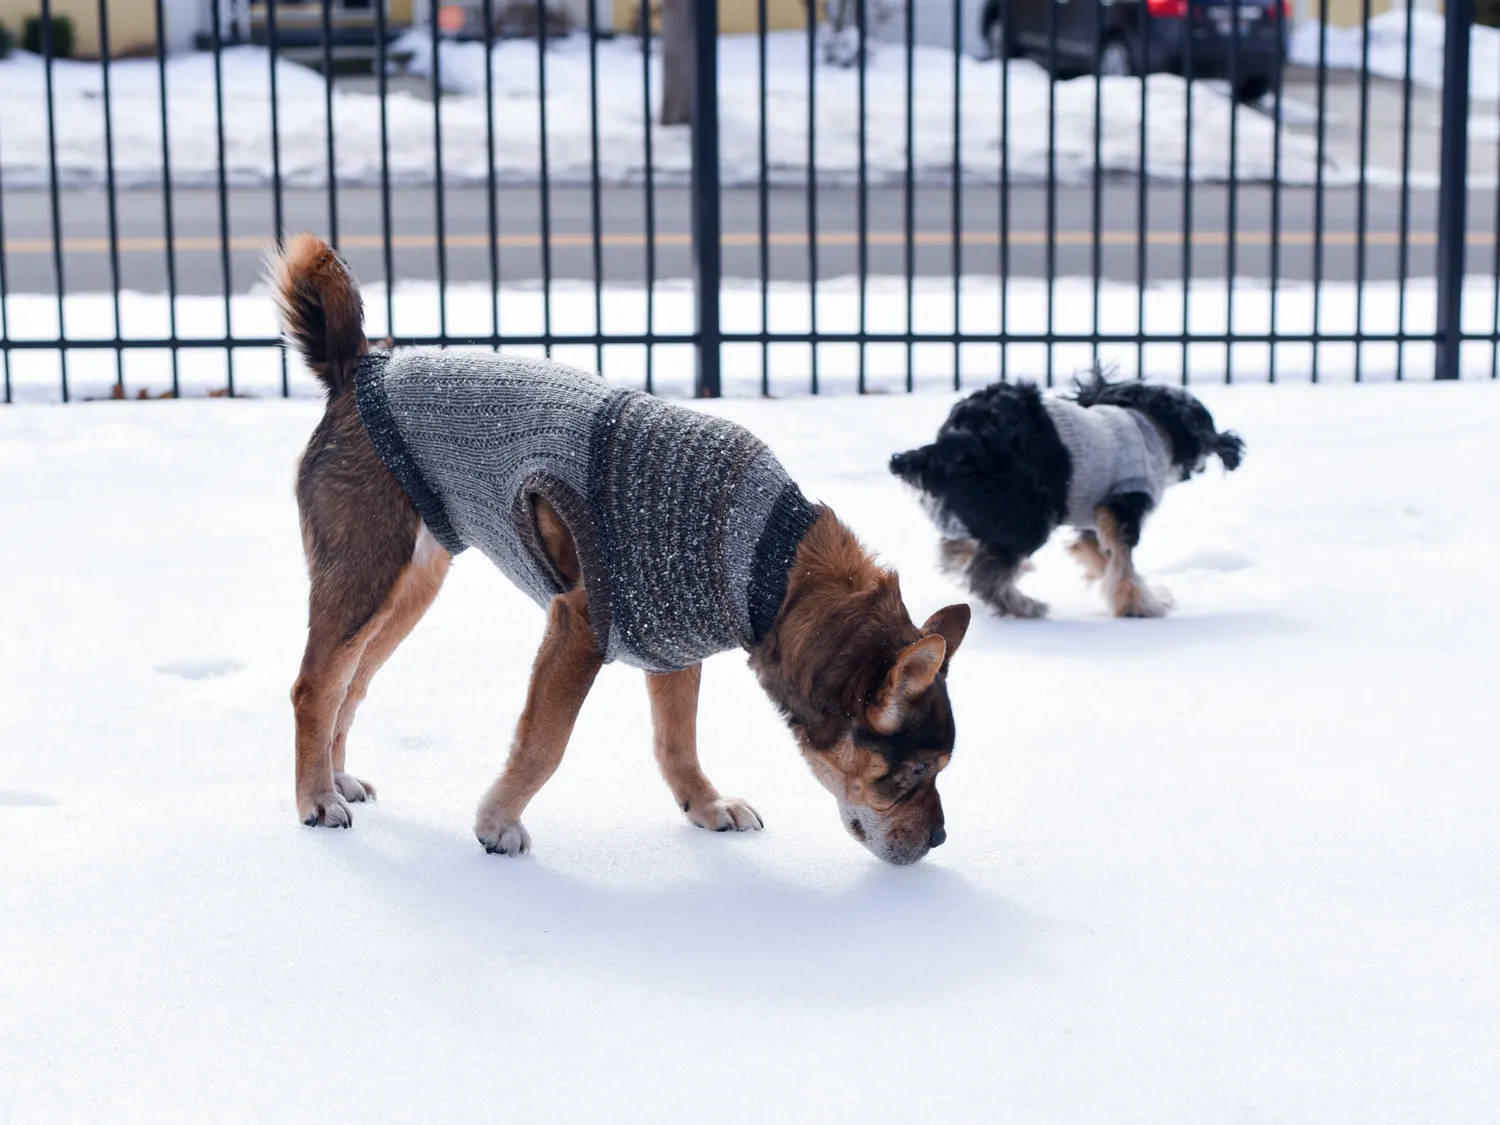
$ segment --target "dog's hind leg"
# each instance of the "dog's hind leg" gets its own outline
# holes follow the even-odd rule
[[[577,587],[553,598],[550,604],[546,634],[537,655],[525,705],[505,768],[480,803],[474,832],[488,852],[519,856],[530,851],[530,837],[519,819],[527,804],[555,771],[563,755],[578,713],[603,662],[590,626],[585,588]]]
[[[376,799],[373,784],[345,772],[347,738],[358,707],[365,697],[371,680],[412,630],[435,599],[449,568],[452,557],[423,526],[419,533],[410,565],[397,581],[379,615],[381,623],[366,644],[337,716],[332,747],[332,765],[335,788],[346,801],[359,802]]]
[[[1003,555],[987,545],[981,543],[974,548],[964,567],[963,572],[973,593],[989,605],[998,615],[1022,618],[1043,618],[1049,610],[1046,604],[1025,595],[1016,588],[1016,583],[1025,571],[1031,569],[1028,557],[1016,557]]]
[[[1098,535],[1093,530],[1085,530],[1080,532],[1074,541],[1068,545],[1068,551],[1084,570],[1086,581],[1091,583],[1102,579],[1107,571],[1109,560],[1100,546]]]
[[[1095,516],[1099,531],[1099,539],[1108,564],[1102,578],[1104,593],[1111,612],[1118,617],[1162,617],[1172,608],[1172,599],[1165,590],[1153,590],[1146,585],[1134,568],[1132,551],[1138,543],[1144,513],[1128,496],[1115,498],[1096,509]]]
[[[652,710],[654,751],[659,768],[678,805],[692,823],[698,827],[722,832],[756,830],[764,826],[759,814],[746,802],[738,798],[722,797],[700,768],[696,742],[696,724],[701,664],[671,673],[647,673],[647,686]]]

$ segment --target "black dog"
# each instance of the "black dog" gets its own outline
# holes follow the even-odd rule
[[[1061,523],[1081,532],[1069,549],[1092,580],[1102,580],[1107,600],[1115,616],[1159,617],[1170,608],[1169,596],[1146,588],[1135,572],[1131,557],[1147,514],[1157,506],[1164,488],[1201,472],[1209,455],[1217,456],[1227,471],[1239,467],[1245,444],[1233,432],[1218,432],[1209,411],[1186,390],[1137,382],[1109,382],[1097,371],[1079,382],[1074,397],[1044,395],[1032,383],[994,384],[956,404],[932,444],[891,457],[890,471],[917,489],[942,536],[941,559],[946,569],[963,573],[972,591],[1001,615],[1041,617],[1048,607],[1020,593],[1014,585],[1030,559]]]

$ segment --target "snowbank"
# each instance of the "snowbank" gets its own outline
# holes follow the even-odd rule
[[[526,813],[535,853],[518,862],[484,855],[467,828],[478,798],[501,764],[543,618],[475,552],[460,557],[436,606],[376,680],[351,738],[350,764],[381,787],[349,832],[304,830],[294,816],[289,689],[304,641],[306,581],[290,485],[295,458],[321,411],[317,402],[109,404],[0,410],[5,531],[0,541],[0,1113],[5,1122],[476,1121],[744,1121],[1291,1122],[1490,1121],[1500,1100],[1500,902],[1494,695],[1500,525],[1484,517],[1500,494],[1500,387],[1206,388],[1208,406],[1249,440],[1245,467],[1170,491],[1137,556],[1146,576],[1176,594],[1180,612],[1163,622],[1109,621],[1057,541],[1023,585],[1055,608],[1053,621],[1016,623],[978,616],[951,669],[959,745],[942,783],[949,842],[914,868],[886,869],[850,840],[739,656],[716,657],[705,668],[701,744],[708,774],[765,815],[763,834],[720,836],[686,827],[655,772],[641,675],[613,665],[600,675],[562,767]],[[932,433],[952,397],[714,404],[765,437],[810,494],[830,503],[894,566],[914,614],[962,596],[935,568],[931,527],[883,467],[887,455]]]
[[[1445,22],[1442,13],[1421,9],[1410,11],[1410,74],[1414,85],[1437,89],[1442,88],[1445,45]],[[1408,10],[1397,8],[1373,17],[1369,22],[1368,68],[1372,75],[1403,82],[1407,71]],[[1494,100],[1500,97],[1500,29],[1475,24],[1470,31],[1470,97],[1475,99]],[[1329,69],[1360,71],[1365,31],[1359,26],[1344,28],[1329,25],[1326,35],[1325,62]],[[1293,26],[1289,47],[1290,61],[1313,68],[1319,64],[1322,27],[1317,21],[1305,20]]]
[[[1144,320],[1137,320],[1137,287],[1106,283],[1101,290],[1098,330],[1110,334],[1176,334],[1184,328],[1181,285],[1154,285],[1145,291]],[[957,323],[966,334],[997,334],[1000,329],[1000,289],[994,277],[969,277],[962,281]],[[52,401],[60,395],[57,354],[27,351],[11,354],[13,394],[20,401]],[[392,301],[397,335],[435,334],[440,330],[435,285],[399,284]],[[494,303],[487,286],[450,286],[447,327],[451,335],[490,335]],[[1086,334],[1094,329],[1092,287],[1085,279],[1065,278],[1056,282],[1052,321],[1059,333]],[[850,279],[830,279],[818,286],[817,327],[826,333],[860,329],[858,292]],[[918,278],[911,322],[919,332],[950,333],[955,325],[951,281]],[[595,331],[593,288],[575,283],[554,286],[550,320],[556,333],[581,335]],[[812,374],[808,347],[788,342],[770,349],[769,390],[776,396],[806,396]],[[1017,335],[1044,331],[1048,307],[1045,281],[1014,278],[1008,292],[1008,331]],[[1190,291],[1186,325],[1197,335],[1228,330],[1229,293],[1222,281],[1198,280]],[[503,289],[498,298],[502,334],[527,335],[543,332],[545,303],[539,287]],[[7,303],[12,335],[19,339],[56,338],[56,298],[17,293]],[[264,348],[235,354],[236,391],[258,395],[279,395],[282,368],[278,351]],[[69,294],[65,319],[71,338],[114,338],[110,297],[105,294]],[[78,397],[107,396],[116,377],[113,352],[76,350],[69,355],[70,387]],[[604,332],[638,335],[648,329],[645,293],[640,289],[606,288],[602,298]],[[901,332],[907,323],[905,286],[882,277],[869,285],[865,323],[872,331]],[[121,299],[125,337],[162,338],[169,332],[166,297],[126,292]],[[690,346],[662,345],[653,361],[654,388],[665,395],[691,398],[695,363]],[[695,324],[691,289],[681,282],[658,287],[651,323],[656,333],[688,335]],[[222,351],[185,349],[179,355],[184,394],[201,395],[228,385]],[[866,352],[866,389],[885,393],[905,390],[906,345],[874,343]],[[820,391],[837,394],[856,390],[859,352],[852,344],[824,344],[817,355]],[[813,323],[807,287],[779,284],[770,291],[770,332],[807,332]],[[724,347],[724,390],[732,396],[761,393],[761,347],[751,344]],[[1234,330],[1245,335],[1270,331],[1271,299],[1264,282],[1241,281],[1234,288]],[[760,289],[729,282],[720,303],[724,332],[760,332]],[[275,337],[274,311],[264,292],[251,292],[231,299],[232,329],[241,337]],[[916,387],[941,391],[953,386],[955,355],[950,344],[926,344],[913,349]],[[221,297],[179,297],[176,321],[184,333],[223,338],[224,314]],[[1352,333],[1358,323],[1354,285],[1324,283],[1318,324],[1325,333]],[[166,353],[131,352],[123,360],[127,392],[169,390],[170,364]],[[1290,335],[1313,331],[1312,287],[1287,284],[1276,293],[1277,330]],[[1362,326],[1369,333],[1387,332],[1399,323],[1399,289],[1394,283],[1370,282],[1365,287]],[[956,362],[964,386],[983,386],[1001,371],[998,344],[965,344]],[[603,367],[609,379],[644,387],[647,360],[642,347],[621,345],[606,348]],[[1429,278],[1407,282],[1405,331],[1431,332],[1435,323],[1435,290]],[[1194,343],[1187,352],[1190,377],[1197,384],[1223,383],[1227,371],[1224,346]],[[1465,292],[1465,330],[1485,334],[1492,328],[1493,284],[1474,277]],[[1264,381],[1270,372],[1270,349],[1264,344],[1235,344],[1232,360],[1236,382]],[[1319,349],[1319,379],[1348,382],[1354,374],[1354,349],[1348,344],[1322,344]],[[1276,346],[1277,379],[1304,382],[1311,371],[1312,347],[1288,342]],[[1145,349],[1144,374],[1176,381],[1184,359],[1180,344],[1156,344]],[[1396,345],[1369,342],[1363,349],[1362,378],[1379,381],[1395,377]],[[1045,375],[1046,352],[1039,344],[1008,344],[1011,377]],[[1054,370],[1059,381],[1093,362],[1090,345],[1063,343],[1056,350]],[[373,284],[364,288],[369,331],[378,338],[387,332],[385,290]],[[1405,348],[1404,377],[1431,378],[1433,346],[1414,342]],[[1478,342],[1463,349],[1463,370],[1468,377],[1488,379],[1492,370],[1491,348]],[[1138,369],[1134,344],[1104,344],[1098,357],[1132,376]],[[599,369],[593,346],[560,345],[556,357],[591,370]],[[321,393],[310,378],[293,369],[290,387],[301,396]]]
[[[1094,169],[1094,80],[1082,79],[1056,85],[1056,137],[1048,135],[1049,78],[1034,64],[1018,61],[1010,67],[1009,174],[1020,181],[1045,179],[1050,142],[1061,182],[1087,181]],[[636,39],[619,38],[598,44],[599,168],[607,183],[639,182],[645,177],[643,62]],[[535,182],[540,148],[537,51],[533,42],[505,41],[493,47],[495,171],[502,182]],[[230,183],[265,184],[272,175],[268,54],[258,47],[223,51],[226,158]],[[1230,119],[1237,114],[1236,172],[1244,180],[1271,178],[1275,123],[1263,113],[1234,103],[1223,90],[1201,83],[1192,89],[1193,178],[1221,180],[1230,172]],[[547,55],[548,157],[553,183],[585,183],[592,173],[588,40],[575,36],[552,46]],[[441,42],[439,71],[454,96],[442,100],[443,167],[447,183],[484,182],[487,156],[483,45]],[[803,183],[808,170],[806,37],[780,32],[769,37],[767,112],[769,175],[774,183]],[[36,57],[19,54],[0,64],[0,169],[8,186],[42,186],[48,175],[43,66]],[[167,82],[173,180],[184,185],[217,183],[212,57],[194,54],[169,61]],[[116,174],[123,185],[161,182],[160,94],[155,62],[129,59],[110,65]],[[754,184],[759,176],[760,132],[758,63],[755,37],[727,37],[721,45],[721,170],[727,185]],[[100,65],[60,61],[54,68],[59,176],[67,183],[99,183],[105,174]],[[308,187],[327,183],[324,81],[311,71],[282,61],[277,69],[281,169],[284,183]],[[949,183],[953,167],[953,55],[923,46],[915,56],[913,173],[920,183]],[[901,182],[907,160],[905,52],[888,47],[875,52],[867,80],[867,162],[872,182]],[[971,183],[996,182],[1001,169],[1001,67],[964,57],[959,62],[962,176]],[[825,183],[853,183],[858,173],[857,76],[850,70],[820,66],[816,75],[816,167]],[[379,98],[340,91],[334,97],[336,169],[342,184],[378,183],[381,169]],[[1146,170],[1151,177],[1183,177],[1188,87],[1180,78],[1157,74],[1146,81]],[[406,93],[395,93],[387,101],[390,175],[399,183],[426,183],[434,177],[433,105]],[[1102,88],[1100,167],[1110,174],[1139,171],[1141,87],[1136,79],[1108,78]],[[663,183],[685,183],[689,172],[688,130],[680,127],[653,132],[655,170]],[[1286,183],[1311,182],[1316,172],[1315,148],[1306,137],[1283,134],[1281,174]],[[430,70],[430,43],[419,43],[412,69],[425,74]],[[652,94],[660,97],[660,71],[653,55]],[[1353,171],[1329,165],[1330,183]]]

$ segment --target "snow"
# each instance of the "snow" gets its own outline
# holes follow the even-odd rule
[[[305,580],[290,478],[320,406],[311,400],[26,406],[0,410],[0,577],[0,855],[0,1118],[8,1122],[366,1119],[727,1120],[1304,1121],[1493,1121],[1500,1098],[1500,908],[1494,860],[1500,841],[1493,707],[1500,494],[1500,387],[1485,385],[1204,388],[1208,407],[1249,440],[1245,468],[1173,489],[1142,539],[1140,565],[1181,607],[1166,621],[1110,621],[1055,542],[1023,587],[1054,605],[1053,620],[1021,623],[978,616],[951,669],[959,745],[942,785],[950,840],[918,866],[887,869],[846,836],[739,656],[707,665],[700,729],[708,774],[765,815],[764,833],[719,836],[686,827],[655,774],[640,674],[612,666],[599,677],[562,768],[526,813],[535,853],[523,861],[486,856],[468,832],[474,805],[501,762],[543,620],[482,558],[461,556],[437,605],[376,681],[352,735],[350,765],[381,788],[347,833],[301,828],[293,807],[290,687],[303,643]],[[811,495],[827,501],[894,566],[917,616],[962,596],[934,567],[932,531],[882,463],[937,427],[951,395],[711,403],[765,437]]]
[[[1000,65],[959,58],[962,176],[967,183],[994,183],[1000,178],[1002,136],[1009,145],[1009,175],[1020,182],[1046,179],[1049,146],[1055,148],[1055,175],[1066,184],[1093,177],[1095,82],[1091,77],[1055,84],[1055,138],[1048,131],[1049,78],[1035,63],[1010,64],[1008,129],[1002,129]],[[645,179],[643,65],[638,39],[618,37],[598,44],[599,170],[606,183],[636,183]],[[495,171],[501,182],[532,183],[539,177],[540,110],[536,43],[509,39],[493,46]],[[230,184],[266,184],[272,177],[269,54],[247,45],[222,52],[226,170]],[[1234,103],[1225,90],[1199,84],[1192,91],[1192,178],[1219,181],[1230,174],[1230,119],[1238,117],[1234,172],[1243,180],[1270,180],[1276,124],[1264,113]],[[455,93],[441,101],[443,172],[447,184],[482,183],[486,178],[485,48],[478,43],[440,42],[438,63],[444,86]],[[588,38],[577,34],[550,47],[547,57],[548,160],[552,183],[587,183],[592,172]],[[7,187],[45,186],[49,176],[44,67],[38,57],[17,53],[0,65],[0,171]],[[174,56],[167,65],[168,117],[174,183],[217,184],[217,136],[212,55]],[[789,31],[768,36],[768,174],[773,183],[805,183],[807,172],[807,37]],[[155,60],[123,60],[110,65],[115,174],[123,186],[161,182],[160,91]],[[58,176],[66,184],[103,183],[105,173],[102,69],[99,63],[57,62],[54,67]],[[733,36],[720,42],[721,173],[726,186],[758,183],[760,154],[758,46],[754,36]],[[283,61],[277,66],[281,175],[287,185],[326,184],[325,84],[312,70]],[[913,54],[914,176],[918,183],[947,183],[952,177],[954,55],[940,48],[920,47]],[[874,51],[867,78],[867,171],[872,183],[903,183],[907,158],[905,50],[888,47]],[[858,92],[856,71],[820,65],[816,75],[816,168],[823,183],[853,183],[858,175]],[[379,97],[339,90],[333,97],[335,163],[341,184],[377,184],[381,173]],[[1182,179],[1189,86],[1176,76],[1156,75],[1146,80],[1147,174]],[[387,102],[389,173],[397,183],[428,183],[434,178],[433,106],[399,90]],[[1107,77],[1101,87],[1099,166],[1108,174],[1140,170],[1141,82]],[[687,127],[653,129],[655,172],[662,183],[686,183],[690,171]],[[1286,183],[1310,183],[1317,172],[1316,147],[1308,137],[1282,133],[1281,176]],[[412,71],[430,74],[431,42],[414,32]],[[1324,164],[1329,183],[1343,182],[1358,170]],[[652,54],[652,97],[661,95],[659,57]]]
[[[1052,320],[1058,333],[1134,335],[1142,323],[1146,332],[1168,336],[1183,331],[1182,284],[1157,284],[1144,290],[1144,320],[1137,319],[1140,292],[1133,284],[1103,283],[1095,322],[1091,281],[1064,277],[1055,283]],[[447,292],[448,332],[457,337],[488,337],[497,301],[503,335],[541,334],[546,310],[542,289],[452,285]],[[1316,305],[1318,328],[1325,333],[1390,332],[1401,322],[1401,288],[1394,282],[1367,282],[1361,311],[1353,283],[1325,282]],[[1188,350],[1189,375],[1195,383],[1223,383],[1229,361],[1235,382],[1264,381],[1269,375],[1271,352],[1265,344],[1237,343],[1229,357],[1221,344],[1195,343]],[[19,401],[53,401],[61,395],[57,352],[30,349],[11,353],[11,394]],[[993,275],[961,279],[957,326],[968,335],[996,335],[1000,330],[1001,288]],[[401,283],[393,294],[394,332],[402,336],[436,335],[439,330],[437,291],[432,283]],[[1042,279],[1013,278],[1008,286],[1007,328],[1015,337],[1042,332],[1048,321],[1047,285]],[[817,290],[817,328],[827,334],[859,330],[859,289],[851,278],[822,281]],[[912,322],[918,333],[949,333],[955,328],[952,281],[919,277],[914,288]],[[6,301],[9,330],[14,339],[56,339],[57,301],[49,295],[13,294]],[[551,324],[559,335],[583,335],[595,331],[593,288],[579,283],[557,283],[552,289]],[[1221,280],[1196,280],[1188,294],[1187,327],[1200,336],[1228,330],[1230,291]],[[649,326],[662,335],[688,337],[695,328],[691,286],[669,281],[656,287]],[[780,342],[770,348],[769,392],[777,396],[807,395],[812,373],[807,345]],[[71,339],[114,339],[110,295],[81,293],[65,297],[65,320]],[[236,393],[280,395],[282,367],[278,349],[241,349],[234,354]],[[117,374],[112,350],[71,350],[67,361],[74,397],[108,397]],[[864,324],[873,332],[903,332],[906,326],[906,286],[897,278],[870,279]],[[169,334],[168,303],[163,295],[126,292],[121,297],[123,335],[157,340]],[[222,350],[185,347],[178,355],[184,395],[223,392],[229,381]],[[649,329],[644,289],[609,286],[602,293],[604,332],[629,335]],[[768,294],[770,332],[806,333],[814,322],[807,286],[777,283]],[[688,343],[660,345],[651,371],[655,391],[691,398],[696,361]],[[168,353],[133,348],[123,360],[126,393],[159,395],[172,387]],[[755,333],[762,329],[760,289],[742,281],[727,281],[721,299],[722,328],[726,333]],[[1264,281],[1240,279],[1233,288],[1234,330],[1246,335],[1270,331],[1271,294]],[[724,391],[737,396],[760,394],[762,350],[758,344],[728,344],[723,351]],[[218,296],[179,296],[176,321],[184,337],[224,338],[224,303]],[[820,390],[845,394],[857,388],[859,348],[848,344],[822,344],[817,354]],[[278,329],[267,293],[260,289],[231,298],[231,327],[240,338],[273,338]],[[905,390],[906,345],[876,342],[866,350],[866,387],[873,392]],[[1292,335],[1312,332],[1315,307],[1311,285],[1285,283],[1276,291],[1277,331]],[[934,342],[913,348],[915,387],[938,391],[954,386],[954,346]],[[957,360],[962,384],[977,387],[998,377],[1001,357],[996,343],[965,343]],[[1494,280],[1480,276],[1466,282],[1464,330],[1488,335],[1494,329]],[[1407,281],[1404,328],[1415,335],[1435,330],[1435,287],[1430,277]],[[605,349],[603,369],[612,380],[644,387],[647,361],[642,346],[614,345]],[[1353,345],[1326,342],[1317,349],[1320,381],[1349,381],[1354,375]],[[1314,357],[1308,343],[1276,345],[1277,380],[1306,381]],[[1386,381],[1396,375],[1397,347],[1372,341],[1363,347],[1361,378]],[[1145,348],[1143,375],[1177,380],[1184,349],[1174,342]],[[1045,374],[1045,347],[1013,340],[1007,347],[1010,375]],[[1094,361],[1089,344],[1063,342],[1056,348],[1055,373],[1060,380]],[[383,287],[366,285],[367,330],[378,339],[389,332]],[[1410,380],[1432,377],[1433,345],[1407,344],[1402,375]],[[1493,369],[1492,347],[1476,341],[1461,356],[1465,376],[1488,379]],[[1106,343],[1098,357],[1128,376],[1138,373],[1134,343]],[[599,367],[594,346],[562,344],[555,357],[594,371]],[[296,396],[321,393],[310,377],[292,369],[289,386]]]
[[[1404,81],[1407,73],[1408,15],[1410,19],[1410,76],[1414,86],[1442,89],[1445,52],[1445,18],[1440,11],[1396,8],[1372,17],[1368,24],[1368,66],[1370,74],[1397,81]],[[1364,30],[1360,25],[1346,28],[1331,25],[1326,28],[1326,46],[1319,46],[1325,32],[1317,20],[1304,20],[1293,26],[1289,44],[1289,60],[1298,65],[1318,67],[1321,50],[1328,69],[1360,71],[1362,67]],[[1493,101],[1500,98],[1500,29],[1474,23],[1470,32],[1470,98]]]

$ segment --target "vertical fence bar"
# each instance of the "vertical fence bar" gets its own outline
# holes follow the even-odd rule
[[[120,280],[117,193],[113,149],[112,106],[110,72],[110,47],[107,0],[99,0],[98,9],[103,122],[104,126],[107,218],[109,235],[109,256],[113,326],[115,343],[116,386],[120,395],[124,395],[122,330],[120,304]]]
[[[807,242],[809,272],[811,393],[817,394],[819,389],[818,356],[818,299],[817,188],[815,146],[816,142],[816,45],[817,3],[809,3],[807,7],[807,70],[808,92],[807,141]]]
[[[172,397],[180,397],[179,358],[179,344],[177,328],[177,296],[172,185],[168,115],[168,92],[166,68],[166,27],[163,0],[154,0],[157,33],[156,46],[162,151],[162,175],[163,229],[165,248],[165,264],[168,298],[168,317],[172,378]]]
[[[1402,133],[1402,157],[1399,220],[1397,334],[1403,338],[1406,330],[1406,298],[1409,264],[1411,144],[1412,140],[1412,62],[1413,30],[1410,16],[1414,0],[1407,0],[1408,10],[1404,47]],[[1406,344],[1404,338],[1398,340],[1395,378],[1399,382],[1404,380],[1404,363]]]
[[[768,19],[767,14],[767,0],[757,0],[758,91],[759,105],[758,127],[759,131],[758,208],[759,261],[761,286],[760,299],[760,322],[763,335],[761,351],[761,396],[769,395],[769,309],[769,277],[770,269],[768,195],[767,48]]]
[[[546,0],[536,0],[535,6],[538,56],[539,186],[540,253],[543,284],[543,329],[545,354],[550,357],[552,353],[552,264],[550,178],[548,146],[547,90],[547,11]]]
[[[481,4],[485,62],[486,168],[486,206],[488,254],[491,294],[491,345],[498,350],[500,334],[500,286],[499,229],[495,164],[494,81],[494,36],[492,4],[487,0]],[[385,0],[373,0],[378,8]]]
[[[50,0],[41,0],[41,32],[44,61],[49,172],[49,186],[53,259],[56,287],[61,398],[66,403],[70,398],[68,375],[64,302],[65,291],[62,230],[55,124],[55,102],[53,72],[54,50],[52,21]]]
[[[1188,0],[1183,32],[1186,38],[1183,58],[1185,102],[1181,261],[1182,277],[1182,319],[1181,382],[1185,387],[1189,382],[1191,286],[1193,235],[1192,185],[1193,181],[1193,111],[1194,74],[1192,41],[1195,12],[1192,0]]]
[[[1446,381],[1459,379],[1462,342],[1462,296],[1465,268],[1467,201],[1467,131],[1469,106],[1470,30],[1473,20],[1473,0],[1447,0],[1445,11],[1445,42],[1439,194],[1439,227],[1437,257],[1437,319],[1438,345],[1435,378]]]
[[[857,91],[858,136],[857,203],[858,251],[857,269],[858,279],[858,314],[859,332],[857,385],[858,393],[864,394],[866,389],[866,343],[864,338],[868,330],[867,303],[868,263],[868,180],[867,157],[867,40],[866,3],[862,0],[856,0],[858,24],[858,68]]]
[[[1237,269],[1238,183],[1237,150],[1240,103],[1241,22],[1240,15],[1240,0],[1230,0],[1231,14],[1230,115],[1226,229],[1227,239],[1225,269],[1226,277],[1226,315],[1225,384],[1233,382],[1235,318],[1235,285]]]
[[[1096,370],[1100,362],[1100,293],[1102,269],[1102,170],[1101,158],[1102,130],[1102,97],[1103,3],[1095,3],[1093,8],[1094,102],[1093,152],[1091,222],[1091,262],[1092,284],[1091,323],[1093,337],[1091,344],[1091,361]]]
[[[1275,111],[1271,192],[1269,284],[1269,312],[1268,333],[1271,338],[1268,348],[1268,382],[1274,384],[1277,376],[1277,350],[1276,339],[1278,289],[1280,264],[1281,202],[1281,166],[1284,117],[1283,97],[1284,89],[1284,64],[1278,60],[1274,81]],[[1275,0],[1274,6],[1278,52],[1286,41],[1286,20],[1288,0]]]
[[[433,0],[433,19],[431,27],[431,52],[434,152],[434,216],[439,322],[439,334],[445,342],[448,335],[447,324],[447,257],[446,234],[446,199],[443,162],[441,60],[438,20],[438,0]]]
[[[1500,181],[1494,192],[1495,207],[1492,230],[1493,246],[1492,271],[1492,312],[1491,321],[1492,345],[1491,380],[1500,379]],[[1500,153],[1497,153],[1497,162],[1500,162]]]
[[[1146,327],[1145,320],[1145,299],[1149,266],[1147,250],[1147,238],[1149,211],[1147,132],[1148,110],[1148,78],[1145,54],[1148,38],[1147,9],[1144,3],[1136,4],[1137,16],[1136,39],[1138,57],[1134,67],[1139,73],[1138,169],[1136,204],[1137,208],[1136,220],[1137,326],[1137,380],[1143,380],[1146,374],[1144,359]]]
[[[720,291],[722,283],[719,149],[718,138],[717,81],[718,14],[716,4],[688,4],[691,36],[694,46],[692,105],[692,237],[698,354],[695,390],[697,397],[719,397],[721,393]]]
[[[395,283],[392,226],[392,208],[389,161],[389,135],[387,105],[388,86],[387,31],[385,9],[385,0],[374,0],[377,41],[377,83],[379,99],[380,172],[382,252],[382,260],[385,279],[386,330],[388,337],[394,339],[396,332],[394,320],[394,287]]]
[[[915,254],[915,184],[914,180],[915,142],[914,124],[915,80],[914,0],[905,0],[905,154],[903,210],[905,293],[906,361],[906,390],[909,394],[914,388],[914,345],[911,338],[915,330],[914,318]]]
[[[1000,26],[996,40],[1001,89],[1000,100],[1001,125],[1000,144],[1000,318],[999,323],[1000,345],[1000,377],[1002,382],[1008,381],[1009,326],[1008,321],[1008,297],[1010,285],[1010,259],[1009,237],[1010,219],[1009,134],[1010,18],[1010,0],[1000,0]]]
[[[589,23],[588,40],[591,181],[590,192],[593,278],[594,284],[594,326],[596,337],[596,368],[602,375],[603,361],[602,285],[603,281],[602,216],[599,152],[598,58],[597,0],[587,0],[586,17]]]
[[[272,194],[273,222],[277,248],[281,246],[285,235],[279,137],[278,75],[279,47],[277,20],[277,0],[266,0],[269,65],[269,85],[271,134],[269,139],[272,164]],[[384,112],[384,0],[376,0],[375,5],[380,71],[382,117]],[[282,397],[289,397],[289,375],[287,350],[282,347],[279,351]],[[387,275],[387,291],[390,279]]]
[[[953,155],[951,192],[953,316],[952,320],[955,336],[953,348],[953,387],[955,391],[961,387],[961,308],[962,242],[962,146],[961,123],[962,0],[953,0]],[[855,0],[859,7],[863,8],[864,0]]]
[[[654,338],[654,291],[656,268],[653,128],[651,84],[651,12],[649,4],[641,4],[640,9],[643,70],[645,187],[644,192],[646,309],[646,391],[651,394],[654,390],[654,358],[656,345]],[[764,74],[762,70],[761,136],[762,184],[765,175]],[[765,246],[764,192],[762,185],[762,252],[764,259]],[[763,357],[762,386],[764,394],[768,374]],[[764,37],[761,41],[762,61],[764,66]],[[765,296],[763,291],[763,329],[765,324],[764,315]]]
[[[1369,28],[1371,13],[1371,0],[1361,0],[1361,25],[1364,30],[1361,40],[1359,120],[1360,124],[1356,215],[1357,235],[1356,255],[1355,346],[1353,378],[1356,383],[1362,381],[1365,285],[1367,258],[1367,172],[1369,137]]]
[[[7,269],[6,236],[3,175],[0,175],[0,375],[3,379],[3,402],[9,405],[13,400],[11,365],[11,352],[9,346],[9,325],[7,307],[10,292]],[[0,156],[0,168],[3,168],[3,156]]]
[[[1048,100],[1048,120],[1045,275],[1046,279],[1046,345],[1045,381],[1048,388],[1054,385],[1054,357],[1056,253],[1057,186],[1056,167],[1056,101],[1058,29],[1057,24],[1057,8],[1061,0],[1047,0],[1046,34],[1047,38]]]
[[[233,337],[231,297],[232,287],[228,211],[228,199],[223,108],[222,57],[222,34],[220,0],[210,0],[214,80],[214,96],[216,127],[217,193],[221,275],[223,294],[224,321],[226,341]],[[234,352],[226,342],[225,352],[227,393],[232,398],[235,393]]]
[[[321,31],[325,85],[325,130],[327,173],[327,200],[329,224],[329,244],[337,249],[339,242],[338,204],[335,153],[333,104],[334,100],[334,80],[331,11],[333,0],[321,0]],[[437,21],[434,1],[434,28]]]
[[[1312,316],[1312,352],[1310,368],[1310,381],[1316,384],[1319,380],[1320,341],[1325,212],[1324,171],[1326,143],[1327,93],[1327,40],[1328,20],[1326,10],[1320,19],[1318,35],[1316,151],[1312,279],[1313,285]]]

